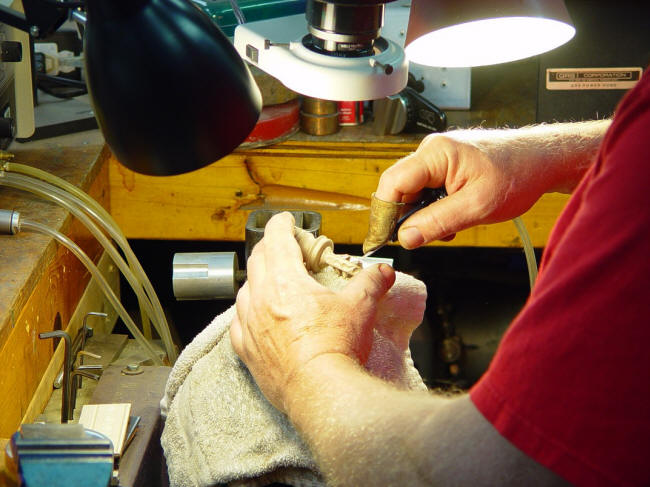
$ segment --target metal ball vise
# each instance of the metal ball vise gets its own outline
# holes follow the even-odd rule
[[[238,258],[236,252],[203,252],[201,253],[178,253],[174,255],[173,260],[172,285],[175,298],[179,300],[233,299],[236,295],[241,284],[246,278],[246,271],[239,268]],[[256,210],[249,215],[245,228],[245,258],[248,259],[253,248],[263,237],[266,224],[272,216],[279,212],[274,210]],[[295,219],[296,227],[314,237],[318,237],[321,225],[321,216],[318,212],[306,211],[291,211]]]
[[[237,253],[233,252],[206,252],[202,253],[178,253],[174,255],[172,281],[174,296],[179,300],[234,299],[240,285],[246,278],[246,272],[239,268]],[[301,249],[306,267],[309,271],[318,272],[328,265],[341,275],[351,277],[361,270],[364,265],[382,262],[392,265],[392,259],[363,258],[334,253],[334,243],[328,238],[320,234],[321,214],[311,211],[291,211],[295,220],[295,237]],[[265,225],[271,217],[280,211],[270,210],[257,210],[249,216],[246,226],[246,237],[245,241],[246,259],[250,255],[252,248],[262,239]]]

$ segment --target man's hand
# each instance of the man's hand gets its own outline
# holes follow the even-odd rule
[[[283,213],[273,217],[267,224],[264,238],[255,247],[248,261],[248,281],[239,292],[236,301],[237,314],[231,325],[230,335],[234,350],[245,363],[268,400],[280,410],[286,411],[286,401],[291,392],[291,385],[307,364],[315,358],[327,354],[343,355],[363,364],[367,358],[371,347],[376,305],[394,283],[395,277],[393,269],[386,265],[375,266],[358,273],[343,290],[336,292],[328,289],[316,282],[305,269],[301,252],[293,233],[294,221],[291,213]]]
[[[403,247],[410,249],[437,239],[451,239],[457,232],[478,224],[496,223],[517,217],[529,209],[543,193],[555,191],[570,192],[590,165],[609,123],[608,119],[602,121],[544,125],[519,129],[491,130],[461,130],[427,136],[414,153],[400,160],[383,173],[376,191],[376,197],[385,201],[413,201],[420,190],[426,187],[434,188],[445,186],[448,196],[415,213],[401,226],[398,236]]]
[[[456,232],[477,224],[501,221],[516,217],[529,209],[544,191],[542,187],[536,188],[521,184],[520,168],[509,165],[509,161],[502,161],[491,157],[490,153],[482,150],[474,145],[456,140],[447,136],[437,134],[426,137],[414,153],[400,160],[382,174],[376,193],[377,198],[387,201],[408,201],[423,188],[445,186],[449,196],[414,214],[401,226],[398,237],[403,247],[410,249],[434,240],[453,238]]]
[[[560,485],[560,480],[541,465],[525,456],[500,435],[474,406],[466,395],[449,400],[424,391],[405,391],[368,373],[360,365],[369,353],[377,303],[393,284],[395,276],[391,267],[382,265],[363,270],[339,293],[323,287],[308,275],[303,264],[301,252],[293,235],[293,219],[289,213],[283,213],[272,218],[266,226],[264,239],[256,246],[248,262],[248,281],[237,296],[237,312],[230,329],[231,343],[270,402],[287,415],[310,449],[329,486],[383,485],[388,486],[471,485],[521,485],[533,479],[536,485]]]

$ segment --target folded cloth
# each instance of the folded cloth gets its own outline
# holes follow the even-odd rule
[[[161,409],[165,422],[161,440],[166,458],[171,486],[206,487],[223,485],[255,487],[278,483],[299,487],[311,487],[324,485],[312,456],[307,447],[284,414],[275,409],[265,398],[245,366],[233,350],[228,331],[236,310],[233,306],[213,320],[183,351],[171,372],[161,404]],[[422,282],[398,271],[395,286],[379,301],[372,348],[365,367],[373,374],[406,389],[427,389],[413,364],[408,346],[411,333],[422,320],[426,299],[426,288]],[[332,289],[342,289],[348,281],[327,267],[313,276],[316,280]]]

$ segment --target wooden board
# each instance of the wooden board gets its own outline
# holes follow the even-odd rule
[[[323,232],[337,243],[362,243],[367,227],[369,197],[376,187],[381,172],[401,157],[415,150],[424,134],[375,135],[369,122],[359,126],[342,128],[338,133],[328,136],[314,136],[299,132],[287,142],[253,151],[239,150],[208,167],[186,175],[168,178],[138,176],[123,168],[114,160],[110,160],[110,184],[112,212],[129,238],[243,241],[245,222],[250,211],[259,208],[284,208],[317,210],[323,214]],[[502,65],[473,68],[471,110],[447,110],[449,128],[523,126],[535,123],[538,64],[537,59],[528,59]],[[459,234],[452,242],[433,244],[447,246],[515,247],[521,245],[513,223],[506,222],[497,225],[481,226]],[[546,195],[523,217],[535,246],[544,247],[551,227],[567,200],[566,195]]]
[[[129,238],[239,241],[244,239],[244,228],[249,213],[256,209],[299,209],[319,211],[323,215],[322,233],[333,239],[335,243],[361,244],[367,230],[369,197],[376,188],[380,175],[385,169],[417,147],[417,141],[392,143],[370,142],[318,142],[291,140],[271,147],[236,152],[207,167],[187,174],[165,178],[145,176],[130,171],[111,157],[109,163],[110,204],[114,217]],[[521,245],[513,223],[507,223],[480,226],[461,233],[450,243],[438,242],[433,245],[500,247],[516,247]],[[566,195],[550,194],[545,196],[523,217],[535,247],[545,246],[551,226],[568,199]]]
[[[124,448],[131,409],[131,403],[106,403],[102,404],[87,404],[82,406],[80,417],[78,422],[83,425],[85,429],[97,431],[105,435],[111,440],[113,447],[114,455],[121,456]]]
[[[5,449],[10,439],[4,438],[0,438],[0,486],[5,487],[13,487],[19,485],[12,470],[7,464],[7,459],[5,455]]]

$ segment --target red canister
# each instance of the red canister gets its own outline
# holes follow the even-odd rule
[[[339,121],[339,125],[344,126],[350,126],[359,125],[364,122],[364,107],[363,101],[338,101]]]

